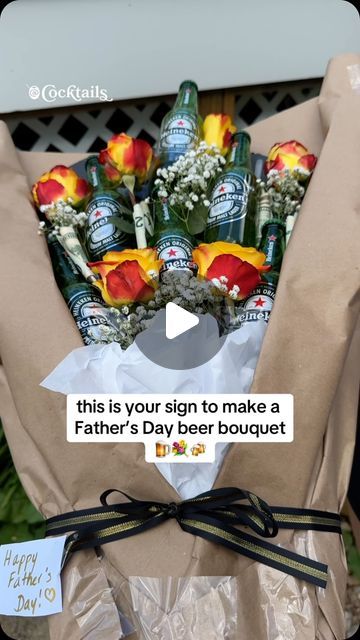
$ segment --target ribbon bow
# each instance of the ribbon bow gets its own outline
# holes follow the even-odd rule
[[[211,490],[189,500],[168,503],[138,500],[121,491],[113,489],[104,492],[100,497],[101,507],[72,512],[51,518],[47,520],[46,535],[55,535],[73,532],[67,539],[63,561],[65,564],[70,552],[93,547],[141,533],[160,524],[169,519],[175,519],[184,531],[222,545],[250,558],[321,587],[325,587],[327,579],[327,565],[310,559],[268,542],[261,538],[275,538],[279,528],[314,530],[341,533],[340,520],[337,514],[321,511],[295,508],[271,507],[264,501],[253,493],[236,488],[230,487]],[[119,493],[129,501],[116,504],[108,504],[107,499],[113,493]],[[257,537],[235,527],[239,525],[251,529]]]

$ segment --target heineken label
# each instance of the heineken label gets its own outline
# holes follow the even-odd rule
[[[189,270],[194,271],[196,267],[192,259],[192,254],[193,246],[190,240],[185,237],[178,235],[169,234],[160,238],[156,245],[156,247],[158,254],[158,258],[164,260],[164,262],[159,272],[164,272],[170,270]]]
[[[278,225],[274,224],[269,225],[265,225],[263,240],[260,245],[261,249],[266,255],[265,265],[272,265],[274,271],[280,271],[283,255],[284,248],[283,246],[284,242],[283,241],[285,230]]]
[[[165,150],[173,150],[183,154],[191,147],[195,146],[197,138],[197,133],[198,125],[196,117],[191,114],[187,113],[182,114],[177,111],[177,115],[170,118],[160,136],[160,149]]]
[[[251,294],[244,302],[238,313],[238,320],[241,325],[250,322],[261,320],[268,322],[275,297],[275,287],[270,284],[262,282],[253,290]]]
[[[121,208],[117,201],[108,196],[101,196],[94,199],[90,202],[87,208],[88,219],[87,236],[87,247],[92,260],[101,259],[106,252],[111,249],[115,249],[120,250],[124,248],[121,243],[125,240],[126,234],[113,225],[109,220],[110,217],[115,216],[121,217]]]
[[[97,340],[101,340],[101,333],[98,328],[105,325],[110,325],[107,314],[107,310],[101,298],[96,292],[83,290],[85,291],[76,292],[68,301],[68,306],[74,318],[85,345],[93,344]]]
[[[231,222],[237,221],[245,218],[247,211],[247,204],[251,187],[249,180],[235,173],[228,172],[224,175],[219,177],[215,184],[211,198],[211,202],[208,215],[207,226],[209,228]]]

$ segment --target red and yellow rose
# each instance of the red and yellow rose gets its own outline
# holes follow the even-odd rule
[[[203,125],[203,134],[205,142],[209,145],[216,145],[221,151],[222,155],[226,155],[230,148],[232,136],[237,130],[236,126],[232,122],[231,117],[225,114],[213,114],[208,115],[205,119]]]
[[[118,307],[136,302],[146,303],[153,298],[158,285],[159,269],[164,261],[158,260],[156,250],[149,248],[144,249],[130,249],[119,252],[111,251],[106,253],[101,261],[89,264],[93,272],[102,278],[94,283],[99,289],[105,302],[111,306]]]
[[[266,258],[265,254],[251,247],[247,248],[240,245],[220,241],[209,244],[200,244],[193,252],[193,260],[198,266],[198,277],[203,278],[210,281],[226,295],[236,300],[240,300],[248,296],[261,280],[259,272],[268,271],[269,267],[263,267]]]
[[[76,171],[63,165],[56,165],[48,172],[43,174],[32,187],[32,196],[37,207],[54,203],[60,200],[66,201],[70,198],[74,208],[81,206],[86,197],[90,194],[90,187],[88,183],[85,179],[79,177]]]
[[[266,174],[271,170],[276,170],[280,172],[286,169],[293,173],[299,168],[304,169],[310,174],[314,170],[317,160],[316,155],[310,154],[307,148],[296,140],[292,140],[286,142],[274,144],[269,151],[266,163],[264,168]]]
[[[119,180],[125,175],[135,176],[141,184],[145,180],[151,165],[153,156],[153,152],[151,146],[144,140],[134,138],[124,133],[113,135],[109,140],[106,149],[100,152],[99,157],[100,162],[105,166],[105,171],[109,179],[114,181]]]

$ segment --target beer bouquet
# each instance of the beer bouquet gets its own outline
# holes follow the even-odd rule
[[[95,510],[105,515],[109,490],[115,487],[129,496],[116,505],[122,526],[132,532],[86,547],[81,535],[63,570],[63,612],[49,618],[52,640],[189,638],[268,639],[299,637],[309,640],[344,640],[343,607],[346,575],[337,514],[344,499],[351,463],[359,379],[356,293],[359,283],[352,253],[359,199],[356,168],[360,162],[358,99],[349,80],[349,68],[360,67],[359,56],[343,56],[330,63],[320,97],[237,133],[227,115],[210,114],[202,124],[196,109],[196,86],[184,82],[176,103],[163,122],[156,152],[143,142],[118,133],[98,157],[87,159],[86,180],[77,156],[17,153],[4,126],[1,131],[0,199],[6,238],[1,254],[4,288],[0,340],[5,373],[1,380],[4,424],[17,469],[33,502],[49,521],[49,533],[60,532],[62,515],[72,513],[72,526],[79,530]],[[295,398],[295,441],[287,444],[239,444],[217,447],[215,464],[147,464],[141,444],[69,444],[65,436],[65,393],[120,392],[124,389],[139,393],[186,391],[293,393]],[[191,370],[168,370],[162,375],[157,364],[146,368],[136,346],[137,337],[145,335],[169,301],[200,316],[213,315],[227,341],[212,361]],[[38,238],[28,196],[29,181],[41,220],[42,238]],[[152,526],[155,513],[162,521],[161,527]],[[250,136],[253,151],[265,159],[250,157]],[[46,242],[57,284],[52,277]]]
[[[202,313],[210,312],[217,317],[223,333],[257,320],[268,321],[278,279],[285,247],[317,159],[295,140],[273,145],[257,180],[251,168],[250,137],[244,130],[237,133],[229,115],[209,114],[203,124],[198,114],[197,88],[194,82],[184,81],[181,86],[174,108],[164,117],[156,156],[147,142],[116,133],[109,141],[107,148],[86,162],[88,182],[66,167],[54,167],[33,185],[33,197],[41,216],[40,231],[46,234],[56,278],[86,344],[117,342],[126,349],[139,333],[150,326],[158,310],[172,301],[191,312]]]

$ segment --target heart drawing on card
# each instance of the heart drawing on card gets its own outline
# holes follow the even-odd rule
[[[54,588],[46,588],[44,592],[44,595],[47,600],[51,603],[53,602],[56,596],[56,592]]]

